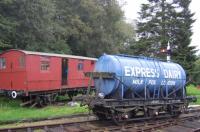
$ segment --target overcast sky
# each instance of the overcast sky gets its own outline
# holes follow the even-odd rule
[[[200,6],[200,1],[198,0],[192,0],[190,7],[191,11],[194,13],[195,13],[194,19],[196,19],[196,21],[193,25],[193,29],[192,27],[193,33],[191,45],[195,45],[200,50],[200,20],[199,21],[200,17],[200,9],[199,4]],[[138,16],[137,12],[141,11],[140,10],[141,4],[146,2],[146,0],[124,0],[125,2],[125,6],[124,4],[123,8],[125,15],[126,19],[130,20],[129,21],[137,18]],[[198,53],[200,53],[200,51],[199,51]]]

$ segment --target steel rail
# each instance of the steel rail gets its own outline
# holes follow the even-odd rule
[[[13,132],[24,131],[31,132],[36,130],[51,131],[78,131],[154,131],[158,129],[163,129],[172,126],[174,126],[183,124],[187,122],[198,120],[200,119],[200,109],[189,110],[187,114],[181,114],[181,116],[176,118],[166,118],[148,119],[150,118],[140,120],[140,119],[117,126],[111,121],[99,121],[95,118],[90,117],[88,116],[84,118],[84,120],[77,121],[71,122],[73,121],[65,122],[60,122],[56,120],[51,120],[50,119],[51,123],[42,124],[42,123],[38,125],[30,125],[12,128],[4,128],[0,129],[0,132]],[[200,128],[195,128],[191,131],[196,131],[200,130]],[[78,116],[74,118],[78,118],[75,120],[79,120],[80,116],[79,118]]]

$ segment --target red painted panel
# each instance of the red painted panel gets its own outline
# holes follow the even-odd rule
[[[27,63],[28,81],[27,79],[28,85],[28,90],[31,91],[37,91],[52,90],[59,89],[61,86],[61,58],[55,57],[48,57],[33,55],[29,55],[27,61],[28,59]],[[49,63],[49,69],[47,70],[41,70],[41,63],[44,61],[48,61]]]
[[[8,72],[4,72],[0,70],[0,90],[5,90],[10,89],[11,85],[10,84],[11,80],[10,82],[10,74]]]
[[[26,90],[26,76],[25,65],[23,67],[20,65],[21,59],[22,56],[24,59],[24,65],[25,63],[25,54],[19,51],[10,51],[1,55],[1,57],[6,59],[6,68],[0,70],[0,89],[7,90]]]

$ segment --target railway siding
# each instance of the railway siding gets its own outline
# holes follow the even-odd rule
[[[54,131],[62,131],[93,131],[131,131],[129,132],[136,131],[151,131],[160,130],[165,132],[172,131],[176,132],[180,131],[180,129],[184,131],[193,131],[195,132],[200,130],[200,112],[200,108],[198,107],[191,111],[190,110],[188,114],[182,114],[180,117],[176,118],[166,118],[141,121],[130,122],[127,124],[125,124],[117,126],[110,121],[99,121],[93,116],[80,116],[73,117],[66,119],[60,119],[44,121],[40,122],[28,123],[21,124],[21,126],[10,128],[1,128],[0,131],[10,131],[8,132],[17,131]]]

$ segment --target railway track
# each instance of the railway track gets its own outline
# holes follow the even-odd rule
[[[152,131],[156,131],[156,130],[164,132],[179,132],[181,129],[181,132],[185,132],[192,131],[196,132],[200,131],[200,112],[199,114],[200,109],[195,109],[188,112],[190,113],[187,114],[182,114],[180,117],[176,118],[161,118],[148,120],[129,122],[129,123],[117,126],[110,121],[99,121],[95,118],[91,116],[77,117],[75,119],[68,119],[68,121],[59,119],[57,120],[52,120],[48,122],[31,123],[30,125],[23,125],[18,127],[10,128],[4,128],[0,129],[0,132],[30,132],[34,131],[47,132],[58,132],[73,131],[104,131],[124,131],[131,132],[148,131],[146,132]]]

